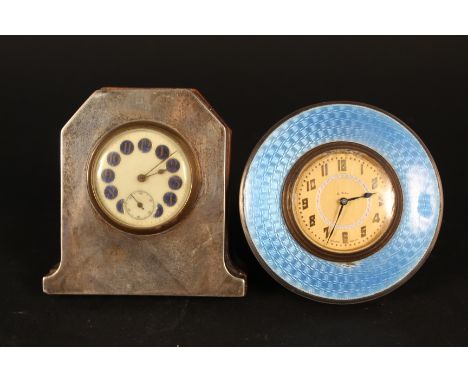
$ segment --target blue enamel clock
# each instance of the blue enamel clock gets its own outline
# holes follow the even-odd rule
[[[331,303],[354,303],[373,299],[388,293],[408,280],[426,260],[436,240],[441,224],[443,200],[440,177],[434,161],[425,145],[407,125],[388,113],[371,106],[347,102],[317,104],[296,112],[279,122],[266,134],[253,151],[246,167],[241,186],[240,205],[243,228],[253,253],[272,277],[289,289],[308,298]]]

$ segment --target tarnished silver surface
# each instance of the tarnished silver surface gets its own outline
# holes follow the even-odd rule
[[[226,194],[229,165],[230,131],[223,123],[197,91],[189,89],[138,89],[104,88],[95,92],[82,106],[61,131],[61,169],[62,249],[60,265],[43,279],[43,291],[50,294],[180,295],[187,296],[244,296],[246,287],[245,276],[230,265],[226,244],[225,217]],[[197,157],[200,168],[200,189],[191,211],[180,221],[168,230],[152,235],[139,235],[127,233],[117,229],[104,220],[93,207],[87,189],[87,162],[96,143],[101,137],[124,123],[141,120],[161,123],[178,131],[192,147]]]

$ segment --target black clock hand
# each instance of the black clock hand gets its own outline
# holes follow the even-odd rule
[[[348,202],[354,200],[362,198],[369,198],[374,194],[376,193],[369,193],[367,192],[363,194],[363,195],[351,198],[347,198],[347,200]]]
[[[345,205],[346,205],[348,201],[349,200],[345,198],[341,198],[339,202],[340,202],[340,207],[337,218],[336,219],[332,229],[329,236],[328,235],[327,244],[333,234],[338,221],[341,214]]]
[[[329,236],[328,235],[327,244],[333,234],[338,221],[341,214],[344,206],[350,201],[362,198],[370,198],[374,193],[369,193],[367,192],[362,195],[357,197],[349,198],[341,198],[339,201],[341,206],[340,207],[339,212]]]
[[[143,204],[136,199],[133,195],[133,192],[130,196],[137,202],[137,206],[142,209],[144,209]]]

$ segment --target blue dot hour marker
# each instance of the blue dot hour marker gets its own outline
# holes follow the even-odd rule
[[[154,217],[158,218],[159,217],[163,214],[163,209],[162,205],[158,203],[154,216]]]
[[[178,171],[180,167],[180,164],[178,160],[173,158],[172,158],[168,160],[166,164],[166,167],[169,172],[174,173]]]
[[[120,199],[116,204],[116,209],[117,207],[118,212],[123,213],[124,213],[123,204],[124,206],[124,199]]]
[[[142,138],[138,143],[138,147],[141,152],[146,153],[150,151],[152,147],[152,143],[149,139],[145,138]]]
[[[120,146],[120,150],[123,154],[128,155],[132,153],[134,149],[134,146],[132,142],[128,140],[126,140],[122,142]]]
[[[103,181],[107,183],[111,183],[115,178],[115,174],[113,170],[109,169],[104,169],[101,174],[101,178]]]
[[[116,152],[110,152],[107,156],[107,163],[112,166],[116,166],[120,164],[121,159],[120,155]]]
[[[104,194],[106,198],[111,200],[116,198],[118,194],[118,191],[116,187],[112,185],[109,185],[108,187],[107,185],[104,191]]]
[[[164,203],[169,206],[171,206],[175,205],[177,201],[177,197],[175,193],[171,192],[168,192],[164,194],[163,199]]]
[[[178,176],[173,176],[168,180],[168,184],[171,189],[176,190],[180,189],[182,185],[182,179]]]
[[[158,158],[162,160],[163,160],[169,157],[170,151],[169,153],[169,148],[165,145],[158,145],[156,148],[155,153]]]

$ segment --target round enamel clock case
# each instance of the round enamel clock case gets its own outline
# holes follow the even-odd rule
[[[277,124],[266,134],[253,151],[246,167],[241,185],[240,206],[242,224],[250,246],[260,263],[276,280],[289,289],[308,298],[331,303],[353,303],[369,300],[384,295],[408,280],[426,260],[436,240],[441,223],[443,199],[441,181],[435,164],[427,148],[411,129],[395,117],[379,109],[363,104],[341,102],[321,104],[303,109],[289,116]]]

